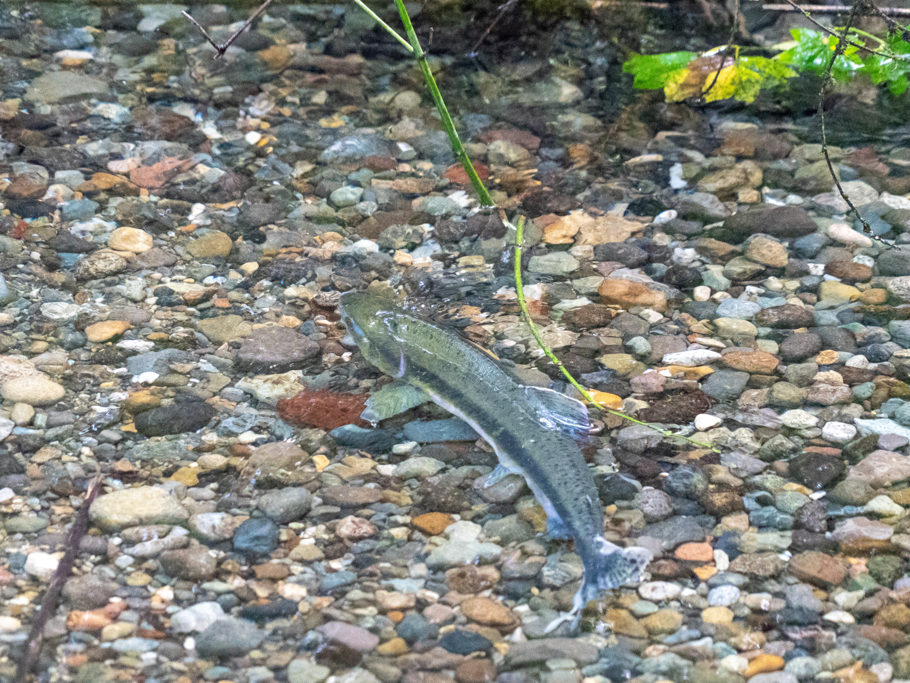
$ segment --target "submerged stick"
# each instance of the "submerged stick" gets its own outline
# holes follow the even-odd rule
[[[79,548],[80,541],[88,529],[89,509],[100,491],[102,479],[99,474],[92,482],[86,493],[80,508],[65,539],[65,552],[50,580],[39,609],[30,630],[25,650],[19,663],[15,681],[26,681],[37,663],[43,641],[43,631],[48,621],[56,609],[63,586],[72,571]]]

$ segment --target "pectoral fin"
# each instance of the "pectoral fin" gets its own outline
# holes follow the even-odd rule
[[[417,387],[400,382],[393,382],[376,391],[367,399],[365,409],[361,415],[362,419],[374,424],[404,412],[431,400],[427,394]]]
[[[548,388],[525,386],[524,390],[530,404],[533,408],[540,423],[548,429],[561,430],[576,439],[586,437],[589,433],[591,428],[586,405],[580,401]]]

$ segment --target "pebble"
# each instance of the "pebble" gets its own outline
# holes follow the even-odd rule
[[[265,638],[265,633],[253,623],[249,621],[232,617],[224,617],[215,620],[195,637],[196,650],[202,657],[217,658],[227,658],[245,654],[258,647]]]
[[[64,398],[65,388],[60,384],[43,375],[35,374],[17,377],[4,381],[0,387],[0,392],[5,400],[35,406],[45,406],[52,405]]]
[[[152,486],[142,486],[135,488],[124,489],[101,495],[93,503],[89,513],[91,521],[102,529],[109,531],[144,525],[163,524],[182,524],[189,516],[187,510],[178,502],[176,498],[163,489]]]
[[[224,612],[220,604],[216,602],[200,602],[174,613],[170,617],[170,628],[177,633],[190,633],[203,631],[217,621],[225,616]]]
[[[154,243],[152,235],[140,229],[129,227],[121,227],[114,230],[108,239],[108,245],[110,249],[138,254],[146,252],[154,247]]]
[[[270,519],[263,517],[256,517],[248,520],[239,525],[234,532],[233,539],[233,548],[236,552],[253,556],[269,555],[277,546],[280,532],[278,526]]]
[[[258,502],[258,507],[264,514],[277,524],[284,524],[303,518],[313,505],[313,495],[304,487],[287,487],[262,494]]]

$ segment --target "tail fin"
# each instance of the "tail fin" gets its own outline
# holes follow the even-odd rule
[[[614,589],[631,581],[638,580],[641,574],[652,558],[651,552],[642,547],[621,548],[603,539],[598,539],[601,547],[594,566],[586,569],[585,584],[590,584],[600,591]],[[586,576],[589,571],[593,573],[591,577]]]
[[[638,580],[641,574],[652,558],[651,552],[641,547],[622,548],[613,544],[602,538],[597,538],[599,552],[585,563],[585,575],[581,586],[575,596],[571,612],[561,616],[549,624],[545,632],[549,633],[564,622],[571,621],[573,630],[577,628],[583,609],[589,602],[598,598],[604,591],[619,587],[631,581]]]

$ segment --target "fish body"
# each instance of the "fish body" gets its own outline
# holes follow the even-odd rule
[[[520,473],[547,514],[548,534],[555,538],[572,538],[584,566],[584,580],[574,599],[573,610],[565,618],[577,625],[583,607],[603,592],[637,578],[652,556],[643,548],[621,548],[605,540],[603,510],[592,475],[575,440],[566,432],[587,427],[587,414],[583,404],[551,390],[528,387],[517,382],[487,354],[456,335],[421,318],[380,297],[366,293],[348,293],[342,296],[339,309],[346,327],[366,359],[380,370],[424,391],[432,401],[472,426],[493,448],[500,462],[499,474]]]

